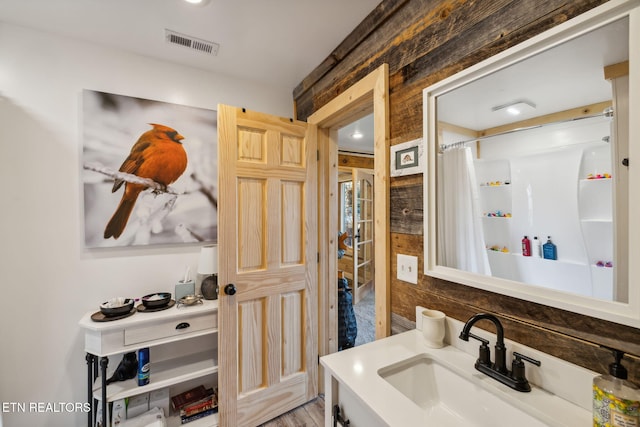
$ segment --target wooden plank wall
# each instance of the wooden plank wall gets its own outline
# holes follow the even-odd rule
[[[330,100],[383,63],[388,63],[390,70],[390,141],[392,145],[422,137],[422,89],[607,1],[603,0],[384,0],[334,51],[330,56],[296,87],[293,93],[298,119],[303,120]],[[632,355],[626,363],[631,381],[640,382],[640,330],[440,280],[432,279],[423,275],[422,174],[391,179],[391,278],[391,308],[393,315],[414,320],[414,306],[418,304],[445,311],[450,316],[465,322],[474,313],[485,311],[497,314],[505,325],[505,335],[509,338],[598,372],[606,372],[611,359],[608,351],[599,346],[604,345],[624,350]],[[397,253],[419,256],[420,278],[417,286],[395,280]]]

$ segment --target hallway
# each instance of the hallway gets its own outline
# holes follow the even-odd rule
[[[355,343],[356,346],[371,342],[375,340],[375,293],[373,289],[363,299],[353,306],[354,308],[358,330]]]

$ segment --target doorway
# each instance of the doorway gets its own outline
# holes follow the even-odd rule
[[[373,251],[375,244],[375,236],[373,232],[373,207],[375,202],[373,198],[373,155],[358,157],[364,165],[372,169],[345,167],[339,167],[338,184],[338,212],[339,222],[338,279],[341,284],[339,292],[339,305],[339,331],[342,330],[344,335],[338,336],[344,341],[348,341],[349,346],[358,346],[375,340],[375,262]],[[355,336],[350,322],[346,321],[352,308],[356,321]],[[354,154],[340,153],[340,161],[353,159]]]
[[[375,220],[373,224],[376,240],[372,256],[377,260],[374,276],[375,286],[375,335],[377,339],[388,336],[390,332],[390,307],[389,294],[390,274],[389,255],[390,251],[389,230],[389,202],[388,121],[388,64],[383,64],[378,68],[339,95],[308,118],[308,123],[318,126],[318,151],[319,155],[318,176],[318,230],[319,264],[318,268],[319,298],[319,352],[320,356],[337,351],[338,343],[337,312],[338,308],[337,297],[338,267],[337,263],[338,239],[337,231],[339,227],[338,210],[338,129],[373,113],[374,129],[374,197],[376,201],[374,208]]]
[[[344,333],[338,337],[350,345],[358,346],[375,340],[375,260],[373,250],[375,246],[374,221],[374,120],[372,113],[338,130],[339,167],[338,172],[338,231],[340,235],[338,243],[338,280],[342,282],[339,291],[339,328]],[[355,318],[355,338],[353,334],[353,327],[348,320],[351,307]]]

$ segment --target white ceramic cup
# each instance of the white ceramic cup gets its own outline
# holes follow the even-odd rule
[[[422,331],[426,345],[432,348],[441,348],[444,346],[445,328],[445,320],[446,316],[443,312],[435,310],[426,309],[422,311]]]

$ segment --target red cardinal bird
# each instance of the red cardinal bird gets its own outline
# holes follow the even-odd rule
[[[150,179],[165,186],[169,185],[177,180],[185,170],[187,165],[187,155],[180,141],[185,138],[175,130],[164,125],[149,123],[154,128],[142,134],[133,146],[129,155],[120,167],[119,171]],[[123,196],[115,212],[106,227],[104,233],[105,240],[111,237],[116,239],[122,234],[139,194],[148,187],[147,186],[126,182]],[[116,179],[111,192],[116,192],[125,181]]]

